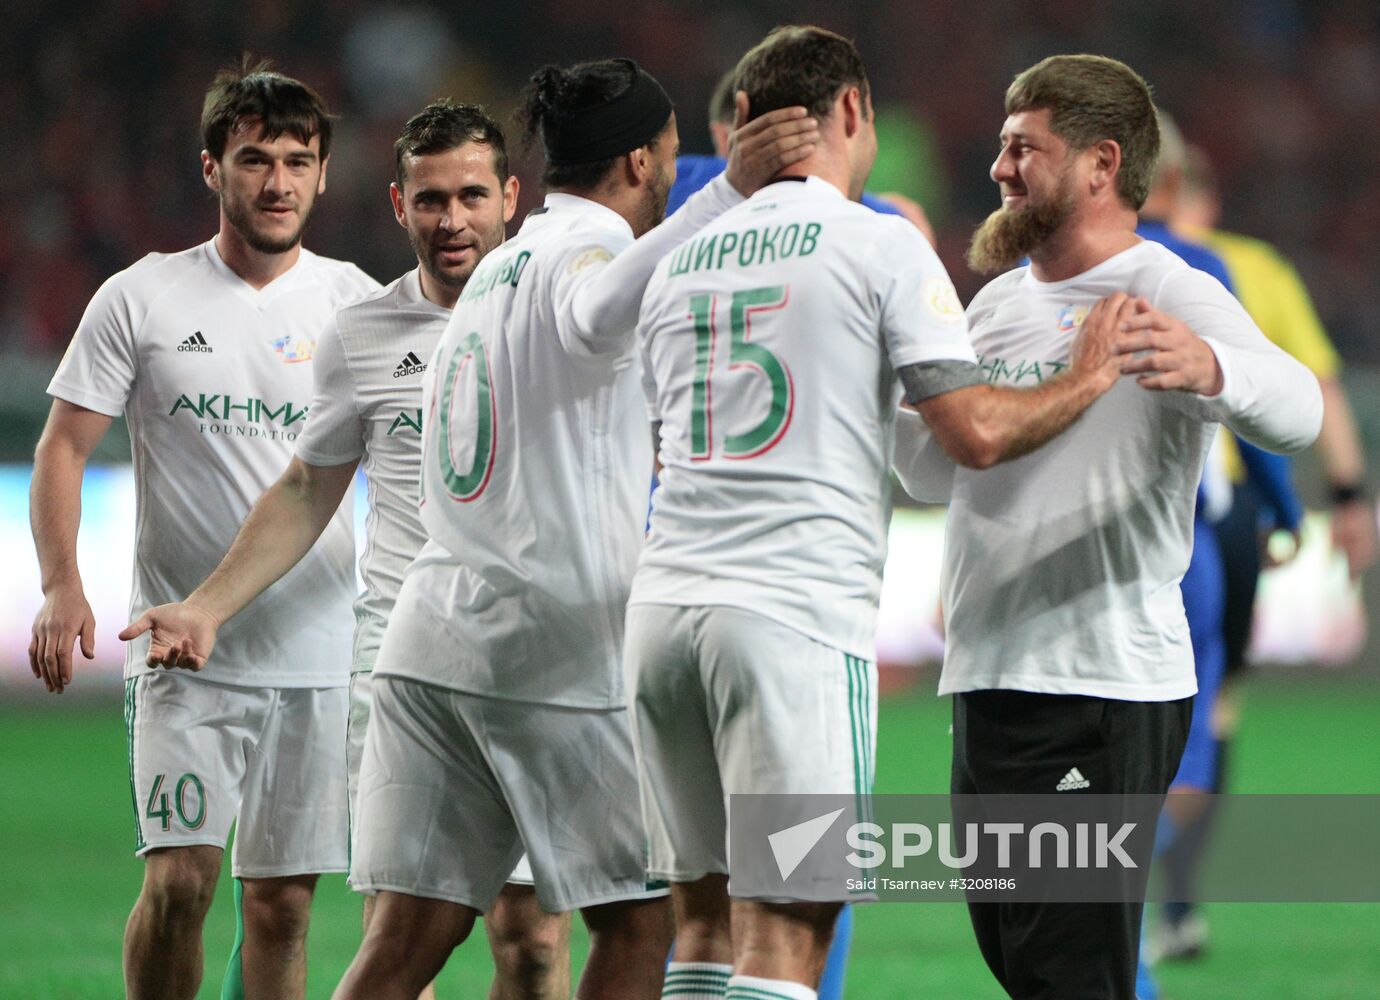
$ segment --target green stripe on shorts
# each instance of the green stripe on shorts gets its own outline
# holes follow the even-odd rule
[[[857,817],[859,821],[870,821],[870,803],[868,799],[871,789],[872,775],[871,722],[871,690],[868,681],[868,662],[844,653],[848,681],[850,726],[854,759],[854,791],[857,803]]]
[[[127,733],[127,749],[129,781],[136,837],[136,851],[143,850],[147,845],[142,835],[136,786],[134,752],[135,730],[137,710],[137,686],[139,677],[126,679],[124,698],[124,717]]]

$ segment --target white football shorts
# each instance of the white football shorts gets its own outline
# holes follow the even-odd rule
[[[252,878],[346,871],[348,863],[348,801],[345,773],[347,688],[254,688],[220,684],[180,672],[158,671],[126,680],[125,712],[138,856],[156,848],[196,845],[226,846],[232,824],[237,826],[231,866],[234,876]]]
[[[676,606],[637,604],[628,609],[625,649],[625,672],[637,754],[644,820],[650,838],[650,877],[678,883],[694,881],[709,873],[730,874],[729,893],[736,897],[780,900],[775,892],[759,891],[728,865],[728,797],[735,794],[843,794],[855,799],[862,817],[873,779],[877,684],[875,664],[844,653],[763,616],[728,606]],[[817,872],[818,882],[840,886],[839,901],[859,898],[842,888],[855,869]],[[811,855],[801,869],[817,861]]]
[[[357,830],[359,777],[372,702],[372,671],[360,671],[352,674],[350,681],[348,736],[346,749],[348,772],[349,801],[352,837]],[[522,885],[533,885],[533,878],[529,861],[524,852],[507,881]]]
[[[359,892],[393,891],[455,902],[487,912],[526,847],[538,900],[544,911],[557,912],[667,893],[664,886],[649,886],[646,877],[646,842],[639,813],[633,752],[624,710],[577,709],[475,696],[398,677],[376,676],[373,683],[374,704],[360,777],[360,814],[349,882]]]

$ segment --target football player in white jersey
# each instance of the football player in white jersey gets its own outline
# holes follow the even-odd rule
[[[1315,376],[1268,340],[1222,284],[1136,232],[1137,216],[1149,189],[1161,138],[1156,111],[1146,82],[1121,62],[1093,55],[1053,56],[1020,73],[1007,90],[999,153],[990,170],[1003,202],[978,231],[968,258],[978,270],[1003,272],[980,291],[966,312],[987,380],[1006,386],[1039,385],[1068,364],[1068,346],[1095,303],[1112,294],[1132,305],[1116,347],[1127,375],[1067,434],[1017,463],[981,471],[961,468],[908,483],[918,498],[950,501],[942,576],[947,642],[939,693],[954,696],[952,791],[959,795],[1015,794],[1163,797],[1175,774],[1186,740],[1197,682],[1180,586],[1191,555],[1198,481],[1219,422],[1263,449],[1291,453],[1312,443],[1322,423],[1322,395]],[[1086,996],[1132,999],[1142,906],[1132,883],[1118,901],[1100,903],[970,902],[970,916],[984,959],[1011,997]],[[910,471],[898,448],[898,471]]]
[[[129,423],[138,495],[132,612],[185,595],[222,557],[246,513],[287,464],[309,408],[315,340],[337,310],[375,292],[379,285],[353,265],[316,256],[299,245],[314,200],[325,188],[332,119],[318,95],[299,82],[249,63],[216,76],[202,114],[204,180],[220,198],[219,232],[209,242],[176,254],[151,254],[108,280],[92,300],[48,391],[56,398],[35,457],[31,516],[45,594],[30,650],[32,668],[56,692],[73,681],[72,646],[78,635],[89,659],[95,627],[76,562],[80,488],[87,457],[121,412]],[[199,675],[152,670],[146,642],[127,649],[125,695],[137,852],[145,861],[144,884],[125,931],[124,970],[127,996],[165,1000],[195,996],[202,976],[202,930],[232,822],[238,825],[231,870],[243,882],[243,987],[249,996],[302,996],[305,980],[304,946],[311,898],[318,873],[344,870],[348,860],[344,755],[354,548],[350,512],[342,507],[299,567],[225,631],[216,663]]]
[[[525,94],[526,122],[544,139],[548,195],[515,237],[481,263],[462,294],[427,373],[424,389],[422,517],[429,541],[408,570],[375,667],[374,704],[360,780],[360,818],[351,869],[355,887],[380,892],[375,917],[337,997],[405,998],[430,979],[491,904],[525,845],[543,909],[583,911],[592,946],[578,993],[589,1000],[649,1000],[657,996],[672,929],[664,888],[648,885],[634,765],[621,688],[620,648],[624,605],[645,518],[652,459],[631,338],[642,290],[659,256],[767,178],[781,161],[807,153],[814,126],[802,109],[787,109],[738,133],[727,173],[660,227],[678,141],[671,103],[658,83],[627,59],[539,70]]]
[[[638,326],[652,419],[659,427],[661,478],[628,609],[625,663],[654,876],[672,882],[678,939],[664,994],[813,1000],[837,914],[856,871],[807,857],[788,882],[729,860],[727,817],[732,794],[844,794],[862,811],[872,778],[876,692],[873,642],[889,512],[892,429],[902,392],[949,451],[968,464],[985,465],[1022,455],[1060,432],[1117,379],[1110,320],[1091,324],[1069,373],[1032,393],[985,386],[951,280],[924,236],[903,220],[880,215],[857,203],[877,150],[869,90],[861,57],[850,41],[818,27],[780,27],[741,59],[735,79],[755,115],[800,102],[822,123],[816,150],[663,259],[647,289]]]
[[[371,671],[406,568],[426,540],[418,514],[423,373],[460,294],[482,258],[501,244],[516,205],[518,180],[509,174],[505,139],[501,127],[476,106],[439,100],[412,118],[395,144],[396,180],[390,191],[394,213],[416,252],[419,265],[372,297],[340,312],[319,339],[311,417],[283,477],[261,497],[222,563],[185,602],[151,609],[135,626],[153,628],[153,654],[198,669],[211,654],[218,629],[297,563],[322,534],[361,464],[368,479],[367,547],[359,565],[366,589],[357,601],[347,752],[352,816],[357,816],[358,769],[369,715]],[[485,920],[496,964],[494,999],[562,997],[569,995],[568,915],[542,913],[522,862],[517,880],[506,885]],[[371,918],[374,896],[365,896],[365,927]]]

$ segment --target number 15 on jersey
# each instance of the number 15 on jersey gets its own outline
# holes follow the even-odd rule
[[[775,446],[789,430],[794,407],[794,385],[789,368],[767,347],[751,341],[754,319],[759,326],[769,320],[760,314],[784,309],[789,299],[789,286],[773,286],[735,292],[728,303],[729,347],[727,372],[752,368],[759,376],[747,390],[740,380],[735,388],[756,398],[762,393],[770,393],[769,408],[758,424],[726,434],[716,443],[714,430],[716,371],[721,304],[719,295],[697,294],[690,298],[690,311],[696,335],[695,374],[692,393],[691,434],[691,459],[708,461],[717,452],[727,459],[749,459],[762,455]],[[727,409],[723,372],[718,373],[719,411]]]

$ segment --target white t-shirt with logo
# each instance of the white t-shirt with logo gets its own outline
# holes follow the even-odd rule
[[[624,706],[621,653],[626,602],[643,533],[653,457],[633,337],[638,303],[657,260],[740,198],[721,177],[691,198],[676,215],[635,242],[628,222],[601,203],[553,192],[513,238],[484,258],[469,280],[426,373],[424,387],[422,519],[429,541],[407,571],[397,607],[422,610],[453,642],[446,658],[388,657],[389,642],[375,670],[483,696],[592,709]]]
[[[354,671],[370,671],[407,567],[427,539],[418,515],[421,458],[422,376],[449,319],[451,310],[431,302],[422,293],[418,271],[413,269],[367,300],[340,311],[318,339],[311,418],[296,443],[297,457],[314,466],[331,466],[362,459],[368,498],[365,549],[359,564],[365,589],[355,603]]]
[[[661,422],[661,476],[631,598],[631,604],[728,605],[755,612],[854,656],[871,660],[890,512],[890,461],[894,419],[902,391],[895,370],[913,364],[975,361],[961,307],[946,270],[924,237],[903,219],[881,216],[848,199],[828,181],[812,178],[768,185],[699,233],[660,263],[643,302],[639,333],[654,420]]]
[[[318,335],[337,310],[377,290],[378,284],[353,265],[303,251],[292,268],[259,291],[250,287],[223,262],[213,240],[177,254],[152,254],[107,280],[92,300],[48,390],[55,397],[112,417],[124,414],[129,424],[137,493],[136,549],[130,615],[156,605],[183,600],[217,566],[254,503],[281,475],[306,424],[312,389],[312,358]],[[320,540],[295,568],[221,628],[210,662],[196,676],[228,685],[332,688],[348,682],[353,537],[348,498]],[[127,645],[126,677],[146,672],[147,634]]]
[[[953,467],[942,582],[947,646],[939,693],[1007,689],[1141,701],[1175,700],[1196,692],[1193,656],[1179,585],[1191,557],[1196,489],[1219,421],[1255,444],[1276,452],[1297,452],[1316,439],[1323,407],[1317,380],[1306,368],[1267,340],[1226,288],[1155,242],[1141,242],[1071,280],[1041,283],[1025,267],[1006,273],[985,286],[967,310],[975,349],[991,384],[1031,387],[1066,368],[1070,342],[1096,300],[1119,291],[1147,299],[1204,338],[1218,358],[1226,383],[1217,397],[1147,390],[1126,376],[1059,437],[1027,456],[980,471]],[[897,447],[897,471],[914,495],[935,500],[936,469],[946,464],[932,438],[907,421],[912,438]]]

